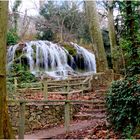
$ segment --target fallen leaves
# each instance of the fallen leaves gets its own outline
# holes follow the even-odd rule
[[[120,135],[115,133],[114,132],[113,130],[108,128],[105,123],[106,122],[98,122],[96,125],[89,127],[85,129],[83,129],[76,131],[65,134],[59,135],[55,137],[52,138],[59,139],[82,139],[86,140],[91,139],[119,139],[120,137]]]

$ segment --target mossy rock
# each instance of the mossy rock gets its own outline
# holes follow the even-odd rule
[[[36,51],[36,45],[32,45],[32,49],[33,49],[35,53]]]
[[[15,56],[13,57],[18,58],[22,55],[22,50],[20,49],[21,50],[16,50],[15,52]]]
[[[77,55],[77,51],[76,50],[73,46],[66,42],[61,45],[68,51],[70,55],[75,56]]]

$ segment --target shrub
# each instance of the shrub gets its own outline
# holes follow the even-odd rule
[[[135,76],[131,77],[128,77],[122,80],[120,80],[113,82],[108,92],[106,100],[107,109],[108,115],[108,119],[111,124],[114,128],[115,130],[120,131],[121,131],[124,136],[127,137],[128,137],[133,134],[136,128],[139,124],[140,118],[140,85],[138,82],[138,78]]]
[[[43,30],[44,31],[39,31],[41,32],[37,34],[37,39],[44,40],[53,41],[55,38],[55,36],[51,29],[49,29],[45,31]]]
[[[34,76],[36,75],[34,75],[23,66],[22,66],[19,64],[13,64],[11,67],[10,71],[10,75],[16,75],[14,76],[18,77],[18,83],[25,83],[36,82],[37,80],[38,79]]]
[[[19,37],[15,31],[14,29],[10,29],[7,33],[7,45],[13,45],[17,43],[19,39]]]

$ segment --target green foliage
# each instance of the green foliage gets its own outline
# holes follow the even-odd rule
[[[130,54],[131,50],[130,45],[131,45],[131,41],[129,40],[124,39],[120,39],[120,47],[122,48],[124,57],[126,61],[126,68],[129,64],[130,66],[132,62],[131,57],[131,52]]]
[[[42,31],[44,32],[38,33],[37,38],[41,40],[45,40],[52,41],[54,40],[55,36],[51,29],[46,30]]]
[[[123,21],[123,25],[126,27],[123,27],[122,31],[122,35],[125,37],[129,38],[130,40],[129,32],[130,34],[130,25],[129,25],[131,20],[133,20],[134,28],[133,28],[136,34],[139,32],[139,26],[140,18],[139,20],[140,14],[138,9],[140,5],[140,1],[134,0],[136,1],[130,1],[128,4],[127,1],[123,0],[121,1],[117,1],[117,2],[119,5],[120,10],[122,18],[123,18],[122,23]]]
[[[9,79],[7,82],[6,86],[7,86],[8,93],[13,93],[14,89],[14,85],[13,82],[14,84],[13,79]]]
[[[30,71],[27,71],[25,67],[19,64],[13,64],[11,67],[10,74],[8,75],[15,75],[13,76],[18,77],[18,83],[26,83],[35,82],[38,80],[36,78],[33,74],[32,75]],[[13,79],[12,80],[13,82]]]
[[[137,59],[133,60],[135,59],[132,59],[132,57],[134,54],[133,48],[131,47],[132,43],[129,39],[124,39],[124,38],[120,40],[120,47],[122,48],[123,54],[125,60],[126,68],[127,75],[130,76],[137,74],[139,74],[140,72],[140,47],[137,47],[135,50],[137,55],[138,55]],[[138,43],[140,43],[139,41]]]
[[[75,56],[76,56],[77,52],[75,48],[69,44],[68,43],[64,43],[62,46],[68,51],[70,55]]]
[[[126,79],[115,81],[112,84],[108,92],[106,100],[108,115],[108,119],[116,131],[121,131],[122,133],[125,137],[129,137],[134,133],[136,128],[140,123],[140,111],[139,113],[140,107],[140,85],[138,82],[138,78],[135,76],[131,77],[127,77]]]
[[[121,48],[122,47],[126,63],[126,71],[128,76],[133,76],[131,75],[139,74],[140,72],[140,52],[139,54],[140,46],[140,33],[139,26],[140,18],[140,14],[138,8],[139,10],[140,2],[138,1],[119,1],[119,4],[121,15],[123,18],[123,24],[124,26],[121,32],[122,32],[121,37],[123,38],[120,43]]]
[[[140,52],[139,54],[140,46],[140,42],[139,21],[139,13],[137,10],[140,4],[138,1],[121,1],[120,4],[121,15],[123,18],[123,24],[124,26],[122,31],[120,43],[120,47],[122,50],[123,56],[125,61],[126,73],[126,77],[125,79],[114,82],[112,84],[108,92],[106,101],[107,105],[108,114],[108,118],[115,130],[122,132],[122,133],[126,138],[130,138],[136,131],[138,127],[139,125],[140,127],[140,111],[139,113],[140,107],[140,82],[139,84],[138,79],[135,75],[140,73]]]
[[[19,39],[19,37],[14,29],[10,29],[7,33],[7,45],[13,45],[17,43]]]
[[[37,80],[33,74],[32,75],[30,71],[20,71],[20,75],[18,79],[19,82],[24,83],[36,82]]]
[[[15,93],[14,95],[15,89],[14,81],[16,77],[17,80],[17,83],[20,84],[25,83],[36,82],[37,80],[35,76],[25,69],[25,67],[24,67],[19,64],[14,64],[11,66],[11,70],[8,75],[7,80],[7,84],[8,98],[12,99],[16,99],[17,97]]]
[[[13,77],[12,79],[8,79],[6,84],[7,88],[7,94],[9,99],[15,99],[15,94],[14,93],[15,89],[13,79],[14,81]]]

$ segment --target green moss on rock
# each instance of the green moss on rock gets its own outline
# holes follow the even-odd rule
[[[63,43],[62,46],[68,51],[70,55],[75,56],[76,56],[77,52],[75,48],[71,45],[68,43]]]

